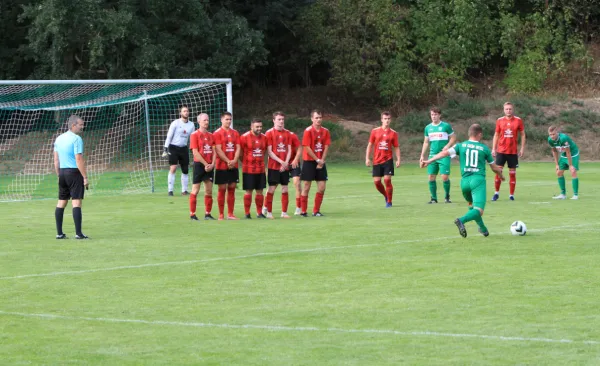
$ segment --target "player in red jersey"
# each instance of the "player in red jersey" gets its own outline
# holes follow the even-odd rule
[[[291,162],[290,167],[290,175],[296,192],[295,196],[296,200],[296,207],[294,215],[300,215],[301,213],[301,179],[300,180],[301,172],[301,167],[300,160],[302,156],[302,147],[299,140],[298,136],[294,133],[290,131]]]
[[[291,156],[290,132],[284,128],[285,116],[283,112],[278,111],[273,113],[273,121],[274,127],[268,130],[266,134],[267,138],[267,146],[269,159],[268,162],[268,189],[266,199],[266,217],[272,219],[272,205],[274,193],[278,185],[282,185],[282,195],[281,199],[282,205],[282,209],[281,218],[290,218],[287,212],[289,202],[288,187],[290,175],[289,169]]]
[[[523,156],[525,148],[526,138],[523,122],[520,118],[513,115],[514,107],[509,101],[504,104],[504,112],[505,116],[497,120],[495,132],[493,139],[492,150],[492,155],[495,159],[495,164],[503,168],[506,162],[509,169],[509,180],[510,194],[509,199],[514,202],[514,195],[516,184],[516,169],[518,166],[518,158]],[[492,202],[498,200],[500,187],[502,181],[499,175],[496,175],[495,182],[495,193],[492,198]],[[518,133],[521,137],[521,145],[519,153],[517,155]]]
[[[382,125],[372,130],[366,150],[366,166],[371,166],[370,154],[374,146],[374,154],[372,176],[376,188],[385,198],[387,208],[392,207],[392,200],[393,192],[392,177],[394,173],[393,151],[396,156],[395,168],[400,167],[400,151],[397,132],[390,128],[391,118],[391,112],[386,111],[381,113],[381,121]],[[381,181],[383,176],[385,186]]]
[[[327,176],[326,159],[331,142],[330,133],[325,127],[322,127],[322,113],[318,110],[312,110],[311,115],[312,125],[305,129],[302,142],[303,152],[303,165],[301,175],[301,179],[304,183],[301,198],[301,216],[307,217],[308,196],[311,186],[312,181],[317,181],[317,192],[315,196],[314,206],[312,215],[318,217],[323,216],[320,211],[320,207],[324,196],[326,186]]]
[[[218,195],[219,221],[224,219],[225,196],[227,192],[228,219],[233,220],[238,220],[234,215],[235,193],[236,186],[239,181],[238,161],[240,156],[240,136],[238,132],[231,128],[232,120],[232,114],[229,112],[224,112],[221,116],[222,127],[216,130],[213,135],[215,139],[215,144],[217,156],[216,163],[215,177],[214,181],[218,186]]]
[[[209,123],[209,116],[205,113],[200,113],[197,118],[200,128],[190,135],[190,148],[192,151],[194,160],[193,173],[193,183],[192,190],[189,201],[190,211],[190,218],[193,220],[198,220],[196,215],[197,195],[199,192],[201,183],[204,182],[204,186],[205,194],[204,198],[205,208],[204,220],[214,220],[211,214],[212,206],[213,202],[212,191],[214,170],[216,158],[214,136],[208,131]]]
[[[261,133],[262,129],[262,121],[254,118],[251,122],[251,130],[242,135],[240,144],[242,151],[243,188],[245,191],[244,200],[245,218],[251,219],[250,209],[252,202],[252,192],[256,191],[255,201],[258,218],[265,218],[261,211],[264,200],[263,191],[266,187],[265,166],[264,160],[267,148],[267,137]]]

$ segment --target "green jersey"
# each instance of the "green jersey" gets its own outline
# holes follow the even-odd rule
[[[551,147],[556,149],[557,151],[561,153],[560,157],[567,157],[566,153],[566,149],[570,147],[571,157],[575,157],[579,155],[579,151],[577,146],[573,140],[567,135],[559,132],[557,140],[552,140],[552,138],[548,136],[548,143]]]
[[[458,143],[448,150],[452,157],[458,155],[460,162],[460,169],[462,177],[480,176],[485,177],[486,173],[486,165],[494,162],[490,149],[486,145],[476,141],[469,140],[461,143]]]
[[[431,123],[425,127],[424,132],[424,136],[429,138],[430,146],[430,152],[429,157],[431,157],[438,153],[442,151],[443,147],[447,145],[450,137],[454,132],[450,124],[446,122],[442,121],[437,125]]]

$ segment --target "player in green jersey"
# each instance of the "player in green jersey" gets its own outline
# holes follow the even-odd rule
[[[579,151],[575,142],[567,135],[560,132],[558,127],[553,125],[549,127],[548,131],[549,135],[548,142],[552,150],[553,157],[556,165],[556,171],[558,178],[558,182],[561,192],[562,193],[552,198],[562,200],[566,199],[566,189],[564,171],[568,169],[571,173],[572,179],[573,195],[571,199],[576,200],[578,199],[578,192],[579,182],[577,172],[579,169]]]
[[[426,126],[424,130],[424,140],[420,160],[422,162],[426,160],[425,155],[429,149],[429,158],[440,152],[445,150],[454,145],[456,140],[456,136],[450,124],[441,120],[441,110],[437,107],[431,107],[430,110],[431,123]],[[449,178],[451,161],[449,156],[427,166],[427,171],[429,175],[429,187],[431,198],[428,204],[438,203],[437,194],[437,185],[436,178],[438,173],[441,174],[445,195],[445,202],[450,204],[450,182]]]
[[[483,235],[487,237],[489,232],[482,219],[486,202],[486,164],[489,164],[492,170],[504,181],[501,167],[495,164],[490,149],[479,141],[482,139],[482,127],[478,124],[472,124],[469,129],[469,140],[457,144],[450,148],[439,153],[425,161],[421,161],[421,167],[427,166],[433,162],[448,157],[459,156],[460,164],[462,194],[469,204],[469,211],[463,216],[454,220],[455,225],[458,227],[460,235],[466,238],[467,232],[464,224],[470,221],[475,221],[479,227],[479,232]]]

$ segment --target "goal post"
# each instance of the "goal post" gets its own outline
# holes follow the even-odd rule
[[[208,113],[210,120],[210,130],[220,127],[220,115],[225,111],[233,112],[231,79],[153,79],[149,80],[52,80],[0,81],[0,202],[53,198],[57,198],[57,182],[53,162],[53,144],[56,137],[68,130],[67,119],[72,113],[80,116],[86,123],[82,134],[90,188],[86,195],[94,195],[128,193],[148,193],[156,191],[167,191],[168,161],[161,157],[165,140],[170,123],[179,117],[179,108],[185,105],[190,109],[190,118],[195,124],[198,113]]]

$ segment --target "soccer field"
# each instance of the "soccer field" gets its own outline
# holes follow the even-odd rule
[[[594,208],[600,201],[600,163],[581,163],[580,201],[552,201],[558,190],[553,163],[524,163],[518,173],[516,201],[508,201],[508,182],[503,184],[499,202],[490,202],[494,180],[488,170],[488,200],[484,219],[492,235],[484,239],[473,222],[467,224],[468,238],[461,238],[452,220],[464,214],[467,207],[460,193],[458,167],[452,166],[452,204],[426,205],[429,198],[426,172],[412,164],[400,167],[394,180],[394,207],[387,209],[372,183],[368,167],[329,164],[330,179],[321,211],[327,216],[280,220],[280,189],[273,204],[276,220],[189,221],[187,196],[168,197],[166,192],[145,195],[91,196],[83,202],[83,230],[92,240],[55,240],[54,200],[1,203],[2,238],[0,248],[0,364],[211,365],[242,365],[529,364],[600,364],[600,255],[598,210]],[[525,237],[510,236],[509,227],[513,220],[524,220],[529,230]],[[74,235],[70,207],[66,210],[64,230],[71,239]],[[242,190],[238,190],[235,215],[243,217]],[[314,185],[308,205],[311,210],[315,191]],[[571,193],[571,178],[567,177],[568,197]]]

